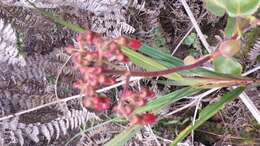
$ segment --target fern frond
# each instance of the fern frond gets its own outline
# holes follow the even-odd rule
[[[35,8],[26,0],[2,0],[2,3],[6,5],[13,6],[22,7]],[[30,0],[30,2],[34,3],[36,7],[41,8],[55,8],[59,6],[60,5],[47,3],[42,0]]]
[[[42,105],[56,100],[55,95],[51,94],[47,94],[45,95],[30,95],[29,97],[23,96],[22,97],[19,101],[19,103],[18,103],[21,108],[19,108],[24,110],[34,108],[34,107]]]
[[[120,31],[126,33],[126,34],[130,34],[135,32],[135,28],[125,22],[120,22]]]
[[[128,24],[126,22],[125,16],[121,13],[120,8],[119,6],[114,6],[109,9],[101,14],[102,15],[97,15],[93,17],[92,16],[91,22],[92,20],[91,30],[99,33],[103,34],[108,37],[117,37],[122,35],[123,33],[128,34],[135,32],[135,28]]]
[[[82,144],[88,145],[90,146],[103,145],[111,139],[115,134],[119,133],[122,129],[122,128],[117,125],[113,124],[108,124],[100,126],[99,126],[96,128],[94,128],[83,134],[80,140],[77,144],[77,146],[82,146]]]
[[[248,55],[249,55],[248,58],[252,64],[257,61],[257,59],[260,55],[260,38],[258,38],[258,40],[257,38],[253,47],[250,51]]]
[[[141,11],[145,11],[146,10],[145,7],[145,1],[142,1],[140,4],[138,0],[129,0],[128,3],[128,5],[126,6],[133,8],[134,8]]]
[[[11,91],[7,89],[2,89],[4,90],[0,90],[0,108],[1,114],[2,116],[7,115],[19,110],[19,107],[17,106],[18,104],[18,102],[22,96],[27,97],[28,95],[21,93],[18,94]]]
[[[47,123],[37,123],[29,124],[19,123],[17,118],[12,119],[8,121],[4,121],[0,122],[0,135],[4,133],[4,131],[8,130],[13,132],[17,141],[20,145],[24,145],[24,138],[28,138],[37,144],[40,140],[40,136],[45,137],[48,141],[48,142],[52,140],[53,139],[57,139],[61,137],[61,135],[65,135],[67,134],[69,130],[73,130],[80,127],[80,126],[84,124],[90,120],[96,120],[99,118],[98,117],[89,112],[78,110],[72,110],[63,116],[51,121]],[[10,137],[6,137],[4,138],[8,138]]]
[[[6,62],[9,64],[18,64],[22,66],[24,66],[26,63],[22,55],[19,55],[19,51],[16,47],[16,34],[14,30],[10,24],[5,24],[3,20],[1,18],[0,21],[0,61],[2,62]]]

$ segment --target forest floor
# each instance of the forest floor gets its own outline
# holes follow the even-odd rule
[[[79,94],[79,91],[72,87],[73,82],[79,77],[79,73],[74,69],[70,60],[64,68],[63,66],[69,57],[64,52],[64,47],[74,42],[77,34],[59,25],[54,23],[43,16],[36,9],[3,4],[5,3],[0,2],[0,19],[7,23],[11,24],[20,40],[18,47],[21,53],[25,56],[28,66],[23,68],[15,66],[9,66],[0,62],[0,116],[2,117],[22,111],[34,108],[50,102]],[[145,10],[139,10],[135,8],[128,8],[126,11],[126,22],[134,28],[135,32],[127,35],[141,40],[148,44],[174,56],[183,59],[190,54],[196,58],[206,54],[206,50],[200,41],[187,14],[181,4],[178,0],[147,0],[145,4]],[[49,106],[27,113],[20,115],[17,122],[26,127],[32,127],[40,123],[51,123],[61,128],[61,132],[56,132],[57,139],[52,138],[48,141],[44,136],[39,136],[37,144],[27,134],[24,138],[24,145],[53,145],[61,146],[67,143],[72,146],[95,145],[101,145],[108,141],[125,128],[125,124],[110,123],[101,125],[84,133],[84,129],[79,130],[80,123],[77,117],[82,116],[88,120],[86,127],[92,127],[102,122],[107,121],[113,116],[110,112],[100,113],[93,111],[86,113],[74,111],[82,111],[81,99],[75,99],[67,102]],[[260,146],[260,126],[256,121],[242,101],[237,98],[200,127],[194,133],[194,145],[219,146],[252,146],[250,145]],[[184,128],[191,122],[195,106],[170,116],[160,121],[152,127],[152,133],[148,126],[136,135],[136,137],[129,141],[127,145],[158,145],[158,140],[161,145],[168,145],[170,140],[174,138],[179,131]],[[221,35],[221,30],[224,30],[227,19],[226,16],[222,17],[217,17],[212,15],[204,8],[202,0],[187,0],[188,3],[203,33],[206,37],[208,42],[211,46],[216,46],[218,42],[214,35]],[[260,28],[255,28],[245,34],[243,40],[243,49],[236,57],[243,66],[244,72],[260,65],[259,54],[255,53],[253,49],[255,44],[260,43]],[[57,14],[65,20],[90,28],[94,25],[93,14],[87,11],[82,11],[69,6],[62,6],[58,8],[44,8],[42,10]],[[158,84],[155,80],[142,80],[131,83],[131,88],[136,89],[138,85],[148,86],[159,95],[163,95],[175,89],[174,86]],[[260,111],[260,87],[248,87],[245,92]],[[59,123],[61,118],[73,120],[75,129],[64,135],[62,128],[65,124]],[[168,113],[182,107],[190,102],[187,100],[181,100],[161,112]],[[222,95],[227,89],[223,89],[216,92],[203,100],[201,106],[209,104],[213,98]],[[6,132],[10,137],[3,140],[11,145],[19,145],[16,143],[21,143],[21,138],[10,138],[12,134]],[[111,96],[116,97],[122,89],[118,87],[105,92],[104,94]],[[248,75],[251,77],[260,78],[260,71]],[[111,33],[103,33],[105,37],[111,37]],[[16,119],[10,118],[7,122],[15,121]],[[187,137],[186,144],[188,144],[191,137]],[[130,68],[136,69],[136,66],[130,66]],[[56,80],[59,74],[59,81]],[[5,137],[0,134],[0,138]],[[76,139],[71,139],[76,135]],[[60,69],[63,69],[60,75]]]

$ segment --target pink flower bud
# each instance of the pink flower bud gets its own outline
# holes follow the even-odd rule
[[[105,97],[93,97],[92,102],[93,100],[94,106],[94,108],[98,110],[108,110],[110,108],[111,100],[109,98]]]
[[[118,53],[116,57],[118,61],[124,61],[125,60],[125,56],[124,55],[120,53],[119,55]]]
[[[74,46],[70,45],[69,44],[66,48],[65,46],[65,52],[67,52],[69,54],[73,54],[74,52]]]
[[[125,37],[122,36],[114,40],[117,44],[122,45],[126,45],[128,43],[128,39]]]
[[[141,42],[139,40],[133,39],[132,41],[131,39],[127,46],[132,49],[134,50],[138,50],[141,46]]]
[[[86,40],[89,45],[93,44],[93,40],[95,36],[95,33],[93,32],[88,32],[86,35]]]
[[[120,49],[119,48],[118,44],[114,43],[116,42],[112,42],[108,45],[108,49],[111,51],[115,51]]]
[[[110,85],[115,84],[115,80],[112,78],[107,77],[104,82],[104,85]]]
[[[154,124],[156,120],[156,116],[154,114],[150,113],[146,113],[142,115],[142,121],[144,125],[153,124]]]
[[[134,115],[136,116],[133,116],[130,120],[130,125],[135,125],[142,124],[142,120],[140,116]]]
[[[135,106],[136,105],[141,107],[142,106],[146,105],[147,101],[146,99],[137,99],[139,100],[135,100],[134,104],[135,102]]]

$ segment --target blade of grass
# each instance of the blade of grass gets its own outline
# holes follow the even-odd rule
[[[156,99],[149,102],[146,106],[137,108],[134,112],[134,113],[138,114],[151,111],[158,112],[163,108],[181,99],[186,96],[190,96],[195,94],[202,90],[187,87],[175,91],[169,94],[159,97]]]
[[[80,32],[84,32],[88,31],[76,24],[71,23],[70,21],[66,21],[61,18],[57,15],[56,15],[53,13],[47,12],[37,7],[36,6],[36,5],[31,2],[32,1],[26,0],[26,1],[42,14],[44,16],[51,20],[51,21],[61,25],[75,32],[82,33]]]
[[[140,125],[133,125],[135,126],[131,126],[126,129],[122,132],[114,137],[114,138],[104,145],[105,146],[124,146],[127,142],[129,140],[140,130],[142,126]]]
[[[241,87],[236,89],[235,89],[223,95],[218,102],[211,104],[207,106],[201,111],[199,115],[199,119],[196,121],[194,125],[190,125],[180,132],[180,133],[174,140],[171,144],[171,146],[175,146],[180,142],[192,132],[192,130],[194,130],[200,126],[206,121],[216,114],[218,111],[222,109],[225,105],[226,104],[230,102],[242,93],[244,89],[245,88]]]

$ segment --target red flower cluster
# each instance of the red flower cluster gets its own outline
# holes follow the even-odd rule
[[[154,124],[156,121],[156,116],[154,114],[150,113],[146,113],[142,115],[135,115],[131,118],[130,123],[133,125],[135,125],[139,124],[144,125]]]
[[[154,123],[150,121],[155,121],[155,115],[154,117],[153,115],[154,119],[153,117],[152,119],[152,114],[148,114],[149,113],[142,115],[134,115],[133,112],[135,108],[145,106],[149,100],[153,98],[155,96],[154,92],[151,91],[145,88],[140,91],[141,92],[136,93],[127,90],[118,102],[118,104],[114,107],[114,111],[120,115],[130,120],[132,124],[150,124]],[[150,115],[151,116],[146,116],[147,114]],[[154,120],[152,120],[153,118]]]
[[[138,107],[145,106],[147,104],[148,100],[154,97],[155,93],[146,89],[142,89],[140,92],[136,93],[133,92],[128,90],[124,94],[124,95],[120,97],[120,101],[118,103],[114,108],[115,111],[120,115],[124,117],[129,117],[132,113],[134,109]]]
[[[92,108],[98,110],[107,110],[111,108],[112,104],[111,99],[107,97],[99,96],[95,91],[102,86],[110,85],[115,83],[114,78],[110,75],[105,72],[109,67],[105,62],[112,58],[116,58],[120,62],[127,63],[128,61],[127,57],[121,52],[120,47],[122,46],[126,46],[135,50],[139,49],[141,47],[141,43],[137,40],[131,40],[124,37],[120,37],[112,41],[103,40],[98,34],[91,32],[80,34],[77,40],[79,48],[77,48],[70,46],[66,48],[66,52],[72,55],[72,61],[74,65],[80,72],[83,78],[74,83],[74,87],[79,89],[84,96],[83,101],[83,105],[88,108]],[[144,89],[137,93],[134,93],[127,90],[118,102],[118,103],[114,108],[117,113],[122,116],[132,121],[135,120],[129,117],[138,117],[140,122],[130,122],[137,124],[152,124],[155,120],[155,116],[152,114],[147,114],[135,116],[133,112],[136,107],[144,106],[150,98],[154,96],[154,93],[146,89]]]

